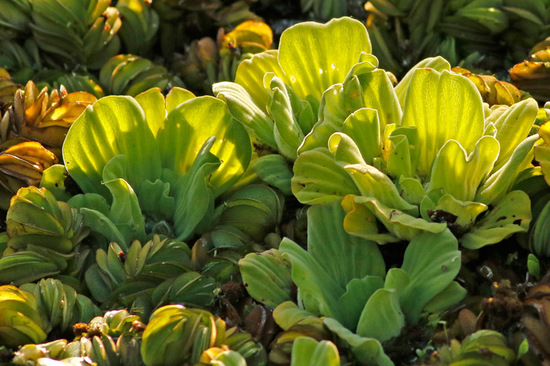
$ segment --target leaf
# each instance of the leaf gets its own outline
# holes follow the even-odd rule
[[[496,138],[500,144],[500,153],[495,164],[496,170],[504,162],[508,161],[514,150],[528,135],[536,119],[538,111],[538,104],[534,99],[530,98],[514,104],[497,118],[494,122],[497,131]]]
[[[484,133],[484,117],[481,97],[473,83],[464,76],[454,74],[445,70],[440,73],[431,69],[416,69],[411,78],[411,83],[406,95],[403,117],[401,127],[417,127],[418,139],[413,160],[416,172],[420,177],[429,177],[434,159],[442,146],[450,139],[454,139],[462,145],[468,154],[474,149],[476,143]]]
[[[452,281],[447,287],[436,295],[431,299],[426,304],[423,309],[423,312],[435,314],[440,313],[446,311],[449,307],[454,305],[458,303],[464,299],[467,294],[467,290],[461,286],[458,282]]]
[[[115,242],[119,244],[124,247],[126,246],[126,238],[108,216],[99,211],[83,207],[78,210],[84,217],[84,224],[92,230],[97,232],[103,235],[108,241]]]
[[[321,24],[313,22],[304,22],[287,29],[281,36],[278,60],[293,89],[301,100],[311,96],[319,101],[323,92],[332,85],[343,82],[350,68],[358,62],[361,52],[371,53],[371,46],[366,29],[362,23],[347,17],[334,19],[325,24]],[[350,39],[354,40],[351,44]]]
[[[399,239],[389,233],[379,233],[378,222],[376,217],[366,205],[355,203],[355,195],[346,195],[342,201],[342,206],[347,213],[344,219],[343,224],[344,229],[350,234],[370,240],[372,240],[379,244],[385,244],[389,242],[397,242]]]
[[[331,276],[343,290],[352,279],[362,279],[368,275],[384,277],[385,273],[385,266],[383,258],[376,244],[372,242],[351,235],[346,232],[342,224],[344,219],[345,213],[339,202],[334,202],[328,205],[316,205],[309,208],[307,213],[308,225],[308,252]]]
[[[288,238],[284,238],[280,244],[280,250],[283,254],[283,258],[287,259],[291,264],[292,279],[299,289],[299,298],[306,310],[316,315],[332,317],[345,320],[346,316],[338,306],[337,300],[345,291],[320,264],[305,250]]]
[[[478,190],[474,200],[488,205],[503,198],[512,186],[516,178],[521,171],[531,166],[531,162],[533,158],[533,147],[539,137],[538,135],[532,135],[521,142],[515,149],[506,163],[500,167],[497,171],[492,173],[481,185]]]
[[[402,116],[402,110],[400,105],[392,83],[385,70],[377,69],[372,71],[359,74],[358,79],[362,89],[362,96],[364,107],[374,109],[378,111],[379,123],[379,134],[382,134],[387,124],[400,123]]]
[[[305,319],[312,318],[317,318],[314,314],[300,308],[294,302],[290,301],[285,301],[276,307],[273,312],[273,317],[276,322],[283,330],[287,331],[293,326],[297,324],[302,323]]]
[[[323,340],[319,342],[310,337],[302,337],[295,338],[292,347],[291,362],[291,366],[316,366],[320,365],[327,366],[340,366],[340,359],[337,347],[332,342]]]
[[[470,226],[474,223],[479,215],[487,210],[488,206],[479,202],[465,201],[458,200],[449,194],[444,195],[438,200],[436,206],[433,208],[434,212],[438,210],[448,212],[457,216],[456,220],[453,224],[461,228],[461,230],[465,231],[469,230]]]
[[[232,116],[250,131],[252,135],[271,148],[276,149],[277,145],[275,139],[273,130],[274,126],[274,122],[264,109],[264,106],[255,104],[246,90],[240,85],[236,83],[226,82],[220,82],[213,85],[213,93],[219,98],[225,101]],[[268,100],[266,100],[265,106],[267,106]],[[268,96],[266,91],[266,97]]]
[[[476,195],[478,187],[491,171],[499,155],[499,143],[493,136],[483,136],[476,144],[474,150],[468,155],[460,143],[455,140],[448,140],[440,150],[435,159],[433,164],[429,186],[427,190],[428,192],[441,189],[444,194],[449,194],[458,200],[467,201],[472,201]]]
[[[175,186],[175,208],[173,220],[177,236],[177,240],[184,240],[191,236],[198,225],[208,214],[212,215],[214,207],[214,196],[209,181],[210,176],[220,165],[219,160],[209,152],[215,140],[213,136],[205,142],[195,160],[187,173],[179,178]]]
[[[375,292],[384,286],[384,281],[382,277],[368,275],[361,279],[357,278],[352,279],[346,286],[346,291],[338,300],[339,305],[346,315],[345,323],[343,319],[343,324],[347,324],[348,328],[355,330],[365,306],[368,301]]]
[[[215,141],[211,144],[209,151],[219,159],[220,165],[210,179],[210,183],[213,188],[213,193],[216,198],[237,181],[247,168],[251,157],[251,145],[245,129],[231,117],[224,102],[212,97],[206,96],[191,99],[181,104],[168,115],[164,126],[158,133],[157,139],[163,166],[176,172],[179,177],[186,174],[190,169],[203,145],[210,137],[215,137]],[[208,116],[208,123],[205,123],[205,116]]]
[[[61,164],[55,164],[44,170],[42,174],[42,178],[39,186],[45,188],[53,194],[58,201],[66,201],[72,197],[66,190],[64,181],[67,176],[67,172],[65,166]]]
[[[264,86],[264,75],[269,72],[273,73],[284,81],[285,84],[288,84],[288,80],[285,74],[279,64],[278,58],[279,50],[269,50],[264,52],[253,55],[250,59],[242,61],[238,66],[235,78],[235,83],[243,87],[252,100],[254,104],[260,108],[263,112],[267,112],[267,108],[270,97],[268,92]],[[214,94],[218,94],[216,90],[218,84],[214,84]]]
[[[350,164],[366,164],[360,151],[354,140],[349,136],[343,133],[336,132],[329,138],[328,143],[328,147],[330,151],[334,154],[334,159],[339,162]]]
[[[141,93],[136,96],[135,99],[140,105],[144,112],[147,123],[152,133],[156,137],[159,129],[163,126],[166,116],[165,100],[159,87],[155,87]]]
[[[548,244],[550,241],[550,228],[548,224],[547,224],[550,218],[550,201],[548,201],[541,210],[533,225],[531,247],[529,248],[539,255],[549,256],[550,252],[550,247]]]
[[[196,96],[191,92],[185,89],[178,87],[173,87],[169,92],[166,97],[166,113],[168,114],[182,103],[194,98]]]
[[[544,145],[538,145],[534,147],[534,152],[535,158],[539,163],[542,171],[544,175],[545,181],[550,185],[550,123],[544,123],[539,129],[539,135],[544,139],[545,143]]]
[[[530,210],[531,203],[528,195],[522,191],[511,191],[502,198],[489,213],[474,225],[471,230],[460,238],[460,242],[463,247],[470,249],[478,249],[487,245],[498,243],[515,233],[527,231],[532,218],[531,209]]]
[[[295,160],[297,156],[297,151],[304,137],[304,133],[301,129],[294,115],[289,93],[292,93],[282,82],[279,78],[274,77],[269,84],[272,91],[272,95],[269,107],[270,113],[275,123],[274,128],[274,137],[277,144],[278,150],[281,154],[291,160]]]
[[[362,196],[371,198],[372,197],[379,201],[383,205],[399,210],[414,216],[418,215],[418,209],[415,205],[411,205],[400,196],[396,186],[388,176],[373,166],[366,164],[347,164],[344,168],[352,178],[356,184]]]
[[[359,225],[345,226],[346,231],[353,235],[378,242],[380,244],[402,240],[412,240],[415,236],[419,235],[423,232],[439,233],[446,229],[446,224],[440,223],[429,222],[421,218],[414,217],[399,210],[384,205],[375,198],[360,196],[353,197],[354,203],[351,205],[351,198],[347,198],[349,203],[344,207],[350,210],[345,222],[358,222],[367,215],[374,215],[385,227],[390,232],[380,234],[372,231],[375,226],[371,224],[363,228]],[[369,213],[362,209],[356,208],[356,205],[364,205]],[[372,218],[367,219],[372,222]]]
[[[113,199],[110,210],[109,216],[120,232],[125,237],[125,242],[120,244],[127,246],[134,240],[145,241],[145,226],[144,219],[137,196],[132,188],[124,179],[119,178],[111,180],[104,183],[111,192]]]
[[[433,69],[436,71],[441,72],[444,70],[451,71],[451,66],[449,62],[439,55],[435,57],[427,58],[419,62],[408,71],[395,88],[395,92],[402,107],[404,107],[405,103],[405,98],[407,91],[410,86],[412,78],[416,70],[422,68],[428,68]]]
[[[361,87],[357,77],[347,80],[342,84],[336,84],[331,86],[323,93],[319,107],[319,114],[318,121],[306,136],[299,149],[299,153],[319,147],[326,147],[329,137],[336,132],[341,131],[342,125],[348,116],[353,112],[363,107],[363,100],[361,94]]]
[[[106,197],[110,196],[107,188],[101,184],[103,168],[114,156],[125,155],[128,161],[128,183],[137,189],[143,181],[149,180],[153,181],[160,176],[161,168],[158,149],[153,134],[149,128],[143,111],[139,104],[132,98],[127,96],[109,96],[99,100],[92,106],[88,106],[72,125],[67,134],[63,147],[63,157],[68,171],[71,176],[85,193],[99,193]]]
[[[386,150],[387,158],[387,172],[389,176],[396,178],[413,178],[413,166],[411,158],[411,145],[415,145],[416,135],[416,129],[406,129],[400,128],[395,130],[388,137],[389,145],[389,155]]]
[[[325,325],[342,340],[348,344],[357,360],[360,360],[362,364],[367,365],[389,366],[393,366],[394,364],[389,357],[385,354],[382,346],[380,342],[373,338],[365,338],[353,333],[348,329],[341,325],[337,320],[330,318],[325,318],[324,321]]]
[[[399,335],[405,324],[405,319],[399,303],[399,295],[395,289],[379,289],[372,295],[365,305],[357,326],[357,335],[367,338],[374,338],[382,342],[386,341]]]
[[[71,207],[79,209],[82,208],[87,208],[95,210],[105,215],[109,214],[110,207],[105,198],[99,194],[91,193],[85,194],[79,194],[74,196],[70,198],[67,202]]]
[[[157,179],[155,182],[146,181],[141,185],[140,190],[135,193],[138,195],[140,205],[144,213],[153,214],[162,219],[172,219],[175,207],[175,199],[170,194],[170,184]]]
[[[274,308],[283,302],[291,300],[291,288],[292,282],[290,270],[290,266],[282,258],[281,254],[278,250],[273,249],[260,253],[249,253],[238,262],[243,283],[246,288],[248,293],[257,301],[267,306]]]
[[[308,211],[308,251],[306,252],[288,239],[283,239],[280,247],[283,257],[291,261],[292,278],[298,287],[300,296],[307,311],[336,318],[350,329],[354,327],[363,306],[357,307],[357,303],[362,298],[365,302],[373,291],[382,285],[375,279],[384,276],[385,266],[381,255],[376,244],[351,236],[344,231],[342,225],[344,213],[337,201],[329,205],[318,205],[311,207]]]
[[[252,160],[250,167],[262,180],[272,186],[277,188],[282,191],[284,195],[292,195],[291,185],[291,181],[293,174],[286,160],[280,154],[269,154]]]
[[[326,203],[332,200],[340,199],[348,194],[352,194],[359,195],[359,191],[354,181],[341,165],[334,160],[333,156],[329,150],[325,148],[317,148],[300,154],[294,164],[293,170],[294,174],[291,181],[292,192],[301,203],[308,204],[319,204]]]
[[[456,276],[461,266],[461,254],[458,248],[458,242],[449,229],[439,233],[425,233],[412,239],[405,252],[402,268],[408,273],[410,281],[406,288],[400,293],[400,303],[408,323],[415,324],[419,319],[423,308],[433,297],[446,289]]]
[[[361,152],[363,160],[368,164],[372,164],[374,158],[382,156],[381,147],[382,149],[379,115],[377,109],[366,108],[362,108],[349,115],[343,125],[342,132],[350,137],[354,141]]]

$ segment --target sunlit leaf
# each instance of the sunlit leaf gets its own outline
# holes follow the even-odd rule
[[[432,69],[419,69],[414,72],[406,96],[403,116],[402,127],[416,127],[418,134],[418,141],[413,158],[417,174],[423,177],[428,177],[434,160],[441,147],[450,139],[454,139],[462,145],[468,154],[474,149],[476,143],[484,133],[484,118],[482,100],[473,83],[463,76],[454,74],[445,70],[440,73]]]
[[[499,155],[499,143],[493,136],[484,136],[477,143],[473,151],[468,155],[462,146],[456,140],[449,140],[441,148],[434,161],[428,191],[442,189],[443,194],[449,194],[458,200],[467,201],[473,201],[480,184],[493,168],[493,166]]]
[[[301,100],[310,95],[317,100],[321,99],[322,93],[331,85],[343,82],[350,68],[359,61],[360,52],[371,53],[371,46],[366,29],[359,21],[348,18],[332,19],[326,25],[313,22],[304,22],[288,29],[281,35],[278,60],[292,87]],[[348,41],[353,38],[353,43]]]
[[[160,176],[161,163],[157,145],[145,119],[145,115],[141,107],[133,98],[125,96],[111,96],[100,99],[92,106],[87,108],[73,124],[69,130],[63,148],[63,155],[66,167],[72,177],[84,192],[99,193],[106,197],[110,197],[106,187],[101,184],[103,168],[116,155],[126,155],[128,162],[128,182],[133,187],[139,188],[140,184],[147,179],[153,181]]]
[[[220,166],[212,176],[209,183],[212,184],[214,196],[218,196],[234,183],[244,173],[250,161],[251,147],[248,135],[242,126],[232,119],[225,104],[221,100],[206,96],[191,99],[181,104],[169,114],[163,127],[158,133],[157,139],[163,166],[174,171],[180,176],[188,172],[203,144],[211,137],[216,137],[210,149],[210,153],[214,154],[220,161]]]

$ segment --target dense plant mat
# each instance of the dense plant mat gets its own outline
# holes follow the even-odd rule
[[[0,1],[0,66],[0,138],[0,205],[5,212],[5,226],[0,236],[0,363],[22,365],[534,365],[550,363],[549,279],[550,231],[550,112],[539,82],[520,83],[540,75],[529,65],[512,69],[512,79],[503,80],[501,71],[521,53],[546,36],[548,4],[534,1],[521,5],[504,1],[370,1],[359,6],[367,23],[343,15],[358,9],[355,1],[315,0],[293,4],[264,1],[35,1]],[[302,9],[301,18],[327,19],[328,22],[301,21],[278,34],[275,20],[258,18],[272,9],[274,16]],[[485,56],[494,66],[502,47],[491,42],[500,37],[518,46],[501,54],[496,77],[479,69]],[[415,52],[400,61],[392,45],[392,32]],[[540,43],[534,62],[546,62],[546,43]]]

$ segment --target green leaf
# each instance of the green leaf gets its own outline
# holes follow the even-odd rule
[[[266,73],[273,73],[284,81],[285,84],[288,84],[288,80],[285,74],[279,64],[278,58],[279,50],[269,50],[264,52],[253,55],[250,59],[242,61],[238,66],[235,79],[235,83],[243,87],[252,100],[254,104],[260,108],[263,112],[267,112],[267,107],[269,103],[270,96],[264,85],[264,77]],[[219,94],[216,90],[218,85],[223,83],[219,83],[213,85],[214,94]]]
[[[371,198],[372,196],[383,205],[399,210],[414,216],[418,215],[418,208],[404,200],[399,194],[396,186],[388,176],[373,166],[366,164],[349,164],[344,167],[356,184],[362,196]]]
[[[521,171],[530,167],[533,156],[533,149],[534,145],[539,138],[539,135],[532,135],[521,142],[515,149],[510,157],[497,171],[492,173],[480,186],[475,197],[475,201],[481,202],[488,205],[503,198],[508,192],[514,183],[515,179]]]
[[[341,325],[337,320],[330,318],[325,318],[324,321],[325,325],[342,340],[349,345],[356,359],[360,360],[361,364],[368,365],[389,366],[393,366],[394,364],[389,357],[385,354],[382,346],[380,342],[373,338],[365,338],[353,333],[348,329]]]
[[[337,300],[345,291],[332,277],[308,252],[292,241],[285,237],[280,244],[280,250],[283,254],[283,258],[287,259],[291,264],[292,272],[292,278],[299,290],[299,297],[305,309],[313,314],[343,319],[347,317],[338,306]]]
[[[458,303],[464,299],[467,294],[467,290],[461,286],[457,281],[453,281],[443,290],[436,295],[431,299],[426,304],[423,309],[423,312],[435,314],[445,311],[450,307]]]
[[[405,98],[407,91],[410,86],[412,78],[416,70],[422,68],[429,68],[441,72],[444,70],[451,71],[451,66],[449,62],[439,55],[435,57],[427,58],[421,61],[411,68],[401,80],[395,88],[395,92],[402,107],[405,105]]]
[[[246,360],[239,352],[231,350],[227,350],[219,353],[211,360],[210,359],[210,364],[214,366],[247,366]]]
[[[374,158],[382,155],[381,136],[380,124],[378,111],[376,109],[366,108],[362,108],[349,115],[343,125],[342,132],[350,137],[357,145],[361,153],[363,160],[368,164],[372,164]]]
[[[395,289],[379,289],[372,295],[365,305],[357,326],[357,335],[367,338],[374,338],[382,342],[386,341],[399,335],[405,324],[405,319],[399,303],[399,295]]]
[[[377,199],[363,196],[349,196],[344,207],[350,216],[346,217],[345,223],[357,223],[354,225],[345,226],[346,231],[352,234],[366,239],[373,240],[380,244],[405,240],[410,240],[423,232],[439,233],[447,228],[446,224],[429,222],[422,218],[418,218],[380,203]],[[374,220],[368,215],[374,215],[385,227],[390,233],[379,233]],[[359,224],[362,218],[371,223],[362,228]],[[358,206],[365,206],[366,210]]]
[[[341,165],[334,160],[333,156],[329,150],[325,148],[317,148],[300,154],[295,162],[293,167],[294,175],[291,181],[292,192],[301,203],[308,204],[320,204],[341,198],[348,194],[353,194],[358,195],[359,191],[354,181]]]
[[[395,179],[399,177],[413,178],[413,167],[411,157],[411,145],[414,145],[414,141],[410,141],[408,136],[404,134],[399,134],[405,129],[401,128],[393,132],[388,138],[391,145],[389,154],[387,158],[387,174]],[[410,135],[416,132],[415,128],[407,131]]]
[[[283,261],[281,254],[278,250],[273,249],[260,253],[250,253],[238,261],[243,283],[249,294],[257,301],[267,306],[274,308],[283,302],[291,300],[291,286],[292,282],[289,264]]]
[[[109,216],[120,232],[125,237],[125,242],[120,244],[129,245],[132,241],[137,239],[141,241],[145,240],[145,227],[144,218],[136,195],[133,189],[124,179],[119,178],[111,180],[104,183],[111,192],[113,200],[110,210]]]
[[[484,133],[484,117],[482,99],[475,85],[465,77],[451,73],[445,70],[441,73],[431,69],[417,69],[412,76],[406,96],[402,123],[402,127],[416,127],[418,134],[418,138],[413,159],[417,174],[421,177],[429,177],[434,159],[441,148],[449,139],[454,139],[462,145],[468,154],[474,149],[476,143]]]
[[[272,92],[272,96],[269,106],[270,113],[275,123],[274,128],[274,137],[277,144],[278,150],[281,154],[291,160],[295,160],[297,156],[297,151],[304,137],[304,133],[301,129],[294,115],[289,94],[293,92],[283,84],[281,78],[273,77],[270,83],[270,88]]]
[[[62,164],[54,164],[48,168],[43,171],[42,178],[40,183],[40,187],[44,187],[53,194],[58,201],[66,201],[72,197],[65,189],[65,185],[64,181],[67,176],[67,172],[65,166]]]
[[[168,114],[182,103],[194,98],[196,96],[191,92],[185,89],[178,87],[174,87],[169,92],[166,97],[166,111]]]
[[[424,188],[419,180],[413,178],[401,176],[399,179],[399,190],[400,194],[406,201],[410,203],[419,206],[426,194]]]
[[[70,206],[78,209],[85,208],[92,209],[101,213],[105,215],[109,214],[110,207],[105,198],[99,194],[91,193],[85,194],[79,194],[70,198],[67,202]]]
[[[370,241],[350,235],[344,230],[343,223],[345,212],[337,201],[327,205],[316,205],[309,208],[307,213],[308,225],[308,252],[331,276],[343,290],[352,279],[362,279],[368,275],[381,277],[385,276],[385,266],[383,258],[376,244]]]
[[[366,301],[373,292],[382,285],[380,278],[384,276],[385,266],[383,259],[376,245],[363,239],[351,236],[344,231],[342,224],[344,212],[337,201],[329,205],[315,205],[308,210],[308,248],[307,252],[286,238],[281,242],[280,249],[284,257],[291,262],[292,278],[298,287],[300,296],[307,311],[336,318],[349,328],[354,328],[363,305],[358,306],[357,302]]]
[[[361,22],[346,17],[338,19],[334,19],[325,24],[321,24],[313,22],[303,22],[289,28],[282,34],[279,49],[279,62],[293,89],[301,100],[311,96],[319,101],[323,92],[332,85],[343,82],[350,68],[359,61],[361,52],[371,53],[371,46],[366,29]],[[349,40],[354,40],[350,44]]]
[[[104,166],[114,157],[120,155],[125,155],[128,161],[128,183],[137,190],[143,181],[148,180],[153,181],[161,175],[161,163],[158,149],[154,136],[147,123],[143,109],[133,98],[126,96],[108,96],[97,101],[93,106],[89,106],[77,119],[72,125],[67,134],[63,147],[63,156],[68,172],[85,193],[99,193],[106,197],[109,197],[108,189],[101,184]]]
[[[476,195],[477,190],[481,183],[493,168],[495,162],[499,155],[499,143],[493,136],[483,136],[476,144],[474,150],[468,155],[460,143],[455,140],[448,140],[443,146],[437,154],[433,164],[429,186],[427,190],[428,192],[441,189],[443,194],[449,194],[458,200],[467,201],[472,201]]]
[[[252,160],[250,167],[262,180],[270,185],[279,189],[286,195],[292,195],[291,185],[291,181],[293,174],[286,160],[280,154],[269,154],[256,159]]]
[[[174,170],[180,177],[188,172],[202,147],[209,138],[215,137],[216,141],[212,143],[209,149],[210,153],[215,155],[220,160],[220,166],[210,178],[210,183],[213,188],[213,193],[216,197],[237,181],[247,168],[251,157],[251,146],[248,135],[242,125],[233,120],[227,109],[226,104],[220,100],[209,96],[204,96],[191,99],[181,104],[169,113],[163,128],[159,130],[157,138],[163,167]],[[205,123],[205,116],[208,116],[208,123]]]
[[[392,83],[385,70],[377,69],[373,71],[358,74],[358,78],[362,88],[362,96],[364,107],[378,110],[380,134],[384,131],[386,125],[400,122],[402,117],[402,110],[400,105]]]
[[[363,107],[362,91],[357,77],[348,80],[342,84],[334,84],[323,93],[319,108],[319,114],[318,121],[305,138],[299,149],[299,153],[319,147],[326,147],[329,137],[336,132],[341,131],[342,125],[348,116],[353,112]]]
[[[154,182],[146,181],[141,185],[140,190],[135,193],[138,195],[140,205],[144,213],[157,215],[157,217],[165,219],[172,219],[175,207],[175,199],[170,194],[170,184],[157,179]]]
[[[310,337],[299,337],[293,342],[291,360],[291,366],[317,366],[321,365],[326,366],[340,366],[340,359],[337,347],[334,343],[324,340],[319,342]]]
[[[515,233],[527,231],[532,218],[531,209],[530,210],[531,203],[528,195],[522,191],[511,191],[502,198],[490,212],[473,226],[470,231],[460,238],[460,242],[463,247],[470,249],[478,249],[487,245],[498,243]]]
[[[255,104],[246,90],[240,85],[236,83],[226,82],[221,82],[213,85],[213,92],[219,98],[225,101],[232,116],[250,131],[252,135],[271,148],[277,149],[277,144],[275,140],[273,128],[274,128],[274,123],[270,116],[268,116],[266,111],[262,110],[263,107]]]
[[[458,248],[458,241],[448,229],[440,233],[425,233],[412,239],[405,252],[402,268],[409,274],[410,281],[406,288],[400,293],[400,301],[402,309],[409,323],[413,324],[417,322],[425,305],[435,296],[446,289],[457,275],[461,265],[461,254]]]
[[[536,119],[538,111],[538,104],[534,99],[530,98],[514,104],[497,118],[494,122],[497,131],[496,138],[500,144],[500,153],[495,164],[496,170],[504,162],[508,161],[516,147],[527,137]]]
[[[550,228],[548,224],[550,217],[550,200],[544,206],[536,218],[532,231],[532,239],[531,248],[529,248],[539,255],[550,256],[550,247],[548,244],[550,241]]]
[[[453,224],[461,228],[462,231],[467,231],[475,222],[478,216],[489,208],[487,205],[477,202],[467,201],[467,202],[458,200],[450,195],[446,194],[441,197],[433,209],[434,211],[439,210],[447,212],[457,216],[456,220]]]
[[[382,277],[368,275],[361,279],[357,278],[352,279],[346,286],[346,291],[338,300],[339,306],[347,315],[347,319],[341,321],[345,324],[351,329],[355,330],[360,318],[365,305],[375,292],[384,286],[384,281]]]
[[[152,88],[137,95],[135,99],[140,105],[144,112],[147,123],[152,133],[156,137],[159,129],[163,126],[166,116],[165,99],[161,92],[160,88]]]
[[[273,315],[274,319],[279,326],[284,330],[289,330],[293,326],[301,322],[305,319],[312,318],[317,318],[314,314],[300,308],[294,302],[290,301],[285,301],[277,306],[273,311]]]
[[[364,160],[360,150],[354,140],[349,136],[343,133],[336,132],[329,138],[328,143],[328,147],[330,151],[334,154],[334,159],[339,162],[350,164],[366,164],[365,160]]]
[[[175,186],[175,208],[173,220],[177,235],[177,240],[184,240],[191,236],[199,224],[205,217],[212,216],[214,208],[214,197],[211,186],[209,182],[211,174],[220,166],[220,162],[214,155],[209,152],[215,141],[213,136],[204,143],[195,160],[187,173],[179,178]]]

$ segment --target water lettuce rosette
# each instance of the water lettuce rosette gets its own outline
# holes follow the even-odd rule
[[[109,96],[101,99],[82,113],[69,130],[63,148],[63,156],[68,172],[85,194],[72,197],[69,203],[84,213],[86,225],[125,247],[134,240],[144,241],[151,234],[157,232],[172,234],[179,240],[184,240],[192,236],[200,223],[211,218],[214,207],[214,200],[236,182],[249,165],[251,151],[250,141],[246,130],[232,118],[224,102],[212,97],[196,97],[186,89],[174,88],[165,98],[158,88],[149,90],[134,98],[127,96]]]
[[[533,147],[539,136],[529,134],[537,115],[538,107],[536,101],[530,98],[509,106],[489,107],[483,104],[480,94],[470,80],[449,70],[449,64],[441,58],[426,59],[410,71],[392,93],[386,93],[378,108],[363,107],[347,113],[352,90],[366,106],[371,98],[373,86],[364,69],[356,67],[342,84],[336,84],[324,93],[321,104],[329,113],[323,113],[298,150],[299,154],[294,166],[293,193],[304,204],[315,204],[343,198],[342,205],[348,213],[344,225],[347,231],[382,244],[402,240],[410,240],[423,232],[440,233],[448,227],[466,248],[474,249],[499,242],[514,233],[527,230],[531,219],[529,198],[524,192],[510,190],[518,174],[531,166]],[[387,110],[397,110],[388,119]]]

